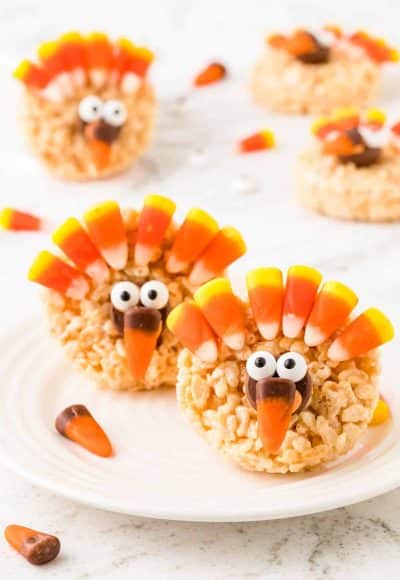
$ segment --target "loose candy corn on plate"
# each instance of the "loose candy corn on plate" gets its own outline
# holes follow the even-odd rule
[[[97,390],[80,375],[74,372],[62,353],[47,335],[42,321],[39,317],[30,320],[8,332],[7,337],[0,340],[1,357],[0,410],[0,458],[8,466],[37,485],[76,501],[107,510],[151,517],[197,521],[243,521],[273,519],[318,512],[368,499],[397,487],[400,483],[400,398],[396,341],[386,346],[382,353],[383,373],[381,379],[382,390],[391,407],[394,419],[378,427],[370,428],[359,446],[349,455],[336,464],[306,474],[285,476],[248,473],[223,460],[187,426],[176,406],[174,392],[170,390],[145,392],[131,394]],[[115,451],[114,457],[105,459],[95,456],[58,434],[54,426],[55,419],[62,409],[73,404],[84,404],[92,412],[112,441]]]

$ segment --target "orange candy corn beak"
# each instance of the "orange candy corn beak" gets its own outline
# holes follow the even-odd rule
[[[33,565],[42,565],[55,559],[59,553],[60,549],[60,542],[57,537],[47,534],[19,525],[8,525],[3,533],[8,543]]]
[[[43,229],[43,221],[39,218],[31,214],[12,208],[5,208],[0,211],[0,228],[12,231],[37,231]]]
[[[201,311],[194,301],[186,301],[172,310],[167,319],[167,326],[172,333],[178,338],[183,345],[202,360],[206,362],[215,362],[218,356],[217,346],[214,333]]]
[[[288,271],[283,310],[283,334],[289,338],[296,338],[301,331],[312,309],[317,291],[322,278],[321,274],[313,268],[305,266],[292,266]]]
[[[201,72],[197,75],[194,81],[194,85],[197,87],[205,86],[217,82],[221,80],[226,76],[227,72],[225,67],[222,63],[214,62],[209,65]]]
[[[388,318],[379,310],[375,308],[369,308],[349,324],[345,329],[331,345],[328,351],[328,356],[331,360],[338,361],[344,361],[365,354],[370,351],[391,340],[394,335],[394,330],[392,325]]]
[[[266,452],[274,454],[278,452],[283,442],[289,427],[292,414],[301,402],[296,397],[296,388],[294,383],[290,380],[279,378],[270,378],[261,380],[257,383],[256,392],[256,401],[258,418],[259,434]]]
[[[161,245],[164,236],[171,221],[171,219],[176,207],[174,202],[167,198],[159,195],[147,195],[144,201],[144,206],[139,216],[138,222],[137,241],[135,248],[135,261],[137,265],[144,266],[148,264],[153,258],[157,250]]]
[[[144,380],[147,369],[151,361],[153,353],[156,348],[158,339],[162,329],[161,313],[156,309],[145,307],[134,307],[126,312],[124,316],[124,337],[128,368],[135,380]]]
[[[55,427],[60,434],[83,447],[94,454],[103,457],[110,457],[112,454],[112,446],[106,434],[84,405],[72,405],[60,413],[56,418]]]
[[[245,330],[244,308],[241,302],[232,292],[230,282],[224,278],[219,278],[206,283],[197,290],[194,295],[194,299],[212,328],[230,348],[238,350],[244,346]]]
[[[248,272],[246,280],[249,298],[253,315],[260,333],[265,339],[270,340],[274,339],[277,335],[279,331],[281,323],[284,294],[283,280],[281,271],[276,268],[259,268]]]
[[[354,144],[350,138],[345,134],[340,134],[334,139],[325,141],[323,144],[323,151],[327,154],[338,156],[346,156],[355,155],[364,152],[364,144]]]
[[[95,132],[99,122],[95,122],[87,125],[84,130],[84,134],[86,138],[91,157],[96,169],[101,170],[108,166],[110,164],[112,149],[111,143],[105,141],[95,137]]]

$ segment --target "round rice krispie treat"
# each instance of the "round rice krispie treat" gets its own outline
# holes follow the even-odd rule
[[[307,113],[322,114],[329,113],[333,108],[347,106],[365,106],[375,97],[380,76],[380,70],[383,63],[397,60],[398,56],[396,51],[381,39],[376,39],[362,31],[346,36],[339,28],[328,26],[322,29],[311,31],[304,29],[299,29],[288,35],[274,34],[268,38],[265,52],[255,68],[252,76],[251,89],[256,102],[277,112],[303,114]]]
[[[362,118],[356,110],[340,111],[329,117],[318,120],[313,126],[314,140],[313,145],[299,156],[296,171],[297,196],[301,204],[320,213],[343,219],[378,222],[400,220],[400,123],[387,128],[384,112],[370,109]]]
[[[274,473],[299,472],[333,460],[351,450],[366,430],[378,400],[378,357],[374,349],[393,337],[393,327],[382,311],[372,308],[349,320],[358,299],[352,290],[339,282],[327,281],[318,290],[322,277],[317,270],[304,266],[292,266],[288,271],[285,288],[281,271],[275,268],[260,268],[249,272],[247,276],[249,303],[245,304],[233,294],[228,279],[220,278],[207,283],[197,290],[192,301],[186,301],[171,312],[167,321],[168,326],[186,347],[179,355],[177,391],[179,405],[187,418],[211,445],[246,469]]]
[[[179,229],[171,220],[176,206],[170,199],[156,195],[150,195],[145,198],[142,211],[127,210],[122,213],[117,203],[113,201],[104,202],[88,210],[84,215],[84,227],[76,218],[69,218],[54,232],[52,238],[66,259],[45,251],[39,254],[32,265],[28,276],[30,280],[45,286],[44,299],[47,309],[51,334],[64,346],[68,356],[100,386],[115,389],[153,389],[163,386],[175,386],[177,370],[178,341],[166,327],[165,322],[169,310],[191,295],[194,288],[218,275],[245,252],[245,245],[238,231],[228,226],[219,229],[217,222],[206,212],[197,208],[190,210]]]
[[[152,87],[146,78],[148,69],[153,59],[153,54],[146,48],[137,46],[124,38],[112,43],[104,33],[93,33],[84,38],[78,33],[67,33],[56,41],[43,44],[38,48],[39,64],[23,61],[13,74],[26,85],[22,107],[22,118],[24,130],[34,153],[39,156],[49,169],[63,178],[74,180],[88,180],[102,178],[126,170],[149,145],[155,115],[156,103]]]

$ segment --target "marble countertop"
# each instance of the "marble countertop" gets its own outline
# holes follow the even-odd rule
[[[244,231],[250,250],[246,259],[247,264],[308,262],[366,292],[368,300],[392,310],[400,294],[398,264],[400,231],[397,225],[367,226],[336,222],[305,212],[293,202],[292,168],[297,153],[307,139],[310,119],[289,119],[262,111],[252,104],[247,91],[248,71],[261,49],[263,36],[269,30],[294,24],[333,21],[353,27],[368,27],[397,41],[399,8],[389,1],[379,3],[380,28],[376,30],[376,2],[366,0],[348,11],[348,2],[341,0],[327,6],[316,1],[285,0],[272,6],[259,0],[244,3],[178,0],[144,2],[116,0],[111,5],[73,0],[63,4],[42,0],[5,0],[0,7],[0,87],[2,95],[0,145],[0,203],[28,208],[56,221],[72,211],[78,213],[96,200],[115,197],[123,204],[139,205],[143,194],[154,190],[174,197],[181,212],[199,203]],[[0,466],[0,529],[11,522],[22,522],[58,534],[63,543],[62,555],[51,565],[35,570],[0,541],[0,578],[104,579],[147,578],[167,579],[191,578],[346,579],[392,578],[398,571],[400,540],[400,491],[348,508],[312,516],[279,521],[243,524],[196,524],[149,520],[96,511],[57,497],[27,483]],[[110,33],[125,34],[154,47],[159,57],[152,76],[161,102],[154,144],[132,171],[116,179],[94,184],[67,184],[52,179],[26,151],[15,117],[18,89],[8,74],[18,59],[31,55],[37,43],[67,29],[81,27],[86,30],[107,29]],[[36,308],[36,292],[22,281],[33,254],[46,243],[42,234],[14,236],[0,235],[0,316],[2,329]],[[238,139],[265,126],[277,132],[277,151],[240,158],[233,149]],[[194,93],[189,82],[195,71],[210,58],[225,61],[231,73],[229,81]],[[396,93],[400,72],[390,70],[385,73],[382,104],[395,114],[400,112]]]

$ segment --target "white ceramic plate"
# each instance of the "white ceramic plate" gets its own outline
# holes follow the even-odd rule
[[[385,369],[382,381],[394,412],[394,420],[384,426],[371,428],[359,447],[349,456],[328,468],[304,475],[276,476],[247,473],[224,461],[187,425],[177,409],[173,391],[132,394],[98,391],[80,375],[72,371],[62,352],[49,337],[37,318],[13,329],[0,343],[0,458],[11,468],[36,484],[74,500],[100,508],[135,515],[191,521],[244,521],[280,518],[322,511],[364,500],[390,490],[400,484],[400,454],[399,433],[400,401],[396,392],[398,385],[394,346],[386,346]],[[115,447],[116,455],[111,459],[97,458],[59,435],[54,428],[54,419],[63,408],[74,403],[85,403],[108,433]]]

